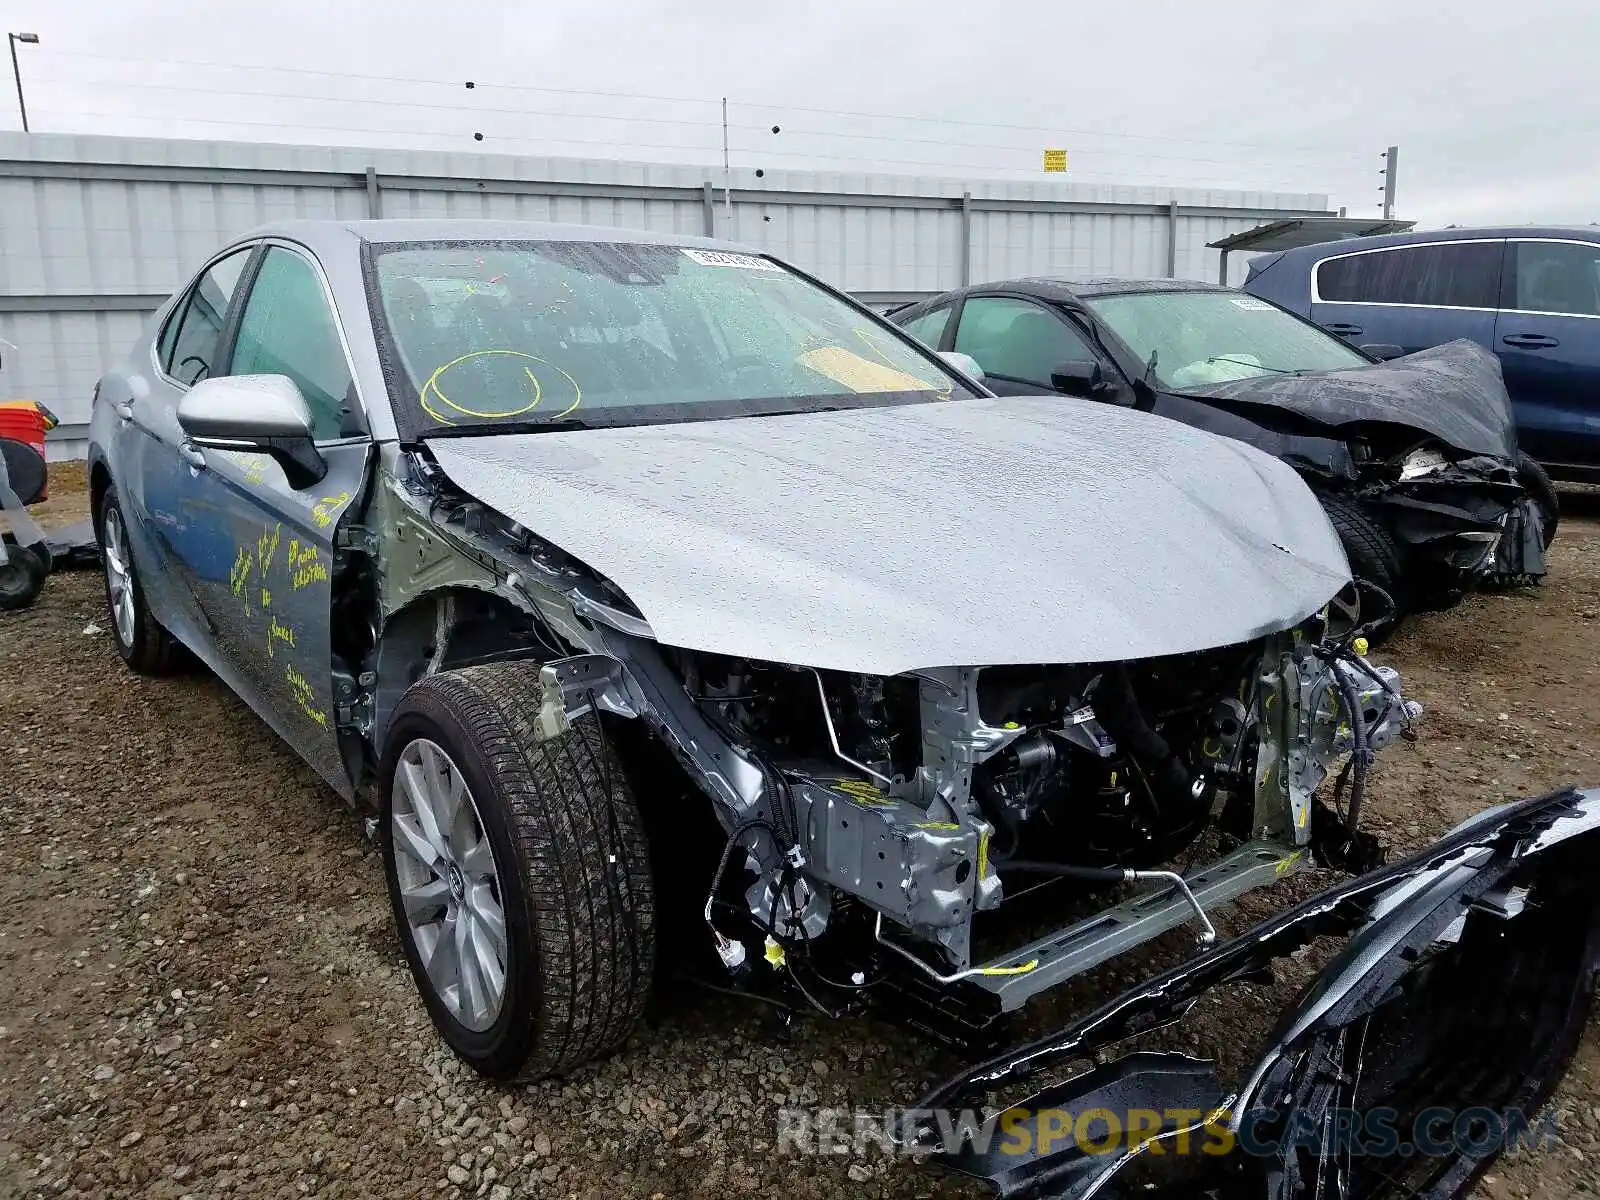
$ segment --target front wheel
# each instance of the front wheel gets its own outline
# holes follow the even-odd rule
[[[436,1027],[455,1053],[486,1078],[535,1078],[562,1073],[619,1047],[642,1014],[654,969],[654,893],[642,820],[618,761],[594,714],[579,718],[565,734],[540,741],[532,721],[540,706],[537,665],[513,661],[430,675],[413,686],[395,710],[381,770],[381,836],[389,894],[405,956]]]
[[[1380,645],[1397,627],[1404,612],[1405,592],[1400,549],[1393,535],[1353,501],[1340,496],[1323,495],[1319,498],[1345,551],[1354,583],[1341,592],[1334,602],[1330,614],[1330,634],[1342,637],[1358,628],[1364,628],[1369,642]]]

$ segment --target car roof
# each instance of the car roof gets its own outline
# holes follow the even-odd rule
[[[582,241],[664,245],[751,252],[751,248],[723,240],[652,231],[570,223],[480,219],[421,218],[356,220],[302,219],[275,222],[252,229],[243,239],[277,236],[302,243],[321,255],[349,252],[364,242],[382,245],[413,242],[468,241]]]
[[[1085,277],[1030,276],[972,285],[950,294],[968,295],[993,291],[1008,291],[1055,301],[1071,301],[1111,295],[1154,292],[1192,292],[1229,290],[1205,282],[1161,277],[1125,277],[1091,276]]]
[[[1522,226],[1459,227],[1340,239],[1310,245],[1281,252],[1284,258],[1325,257],[1362,250],[1450,241],[1513,238],[1552,238],[1600,243],[1600,226]]]

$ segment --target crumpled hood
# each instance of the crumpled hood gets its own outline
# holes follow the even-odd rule
[[[625,591],[664,644],[750,658],[887,675],[918,668],[1044,662],[1093,662],[1171,654],[1245,641],[1293,625],[1315,611],[1350,578],[1344,555],[1318,501],[1289,467],[1246,446],[1143,413],[1040,397],[1013,397],[587,431],[432,438],[426,445],[452,483],[605,575]]]
[[[1412,427],[1464,452],[1516,459],[1515,425],[1498,358],[1472,341],[1457,340],[1383,363],[1301,376],[1267,375],[1240,380],[1184,387],[1179,395],[1223,402],[1249,415],[1249,409],[1276,408],[1331,426],[1372,420]]]

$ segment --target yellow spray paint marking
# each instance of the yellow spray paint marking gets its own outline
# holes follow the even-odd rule
[[[232,593],[237,597],[244,600],[248,605],[247,587],[255,562],[254,556],[248,548],[242,546],[237,548],[236,559],[229,576]]]
[[[269,532],[264,531],[257,539],[256,550],[256,559],[257,567],[264,580],[281,541],[282,526],[280,522]]]
[[[317,547],[311,544],[302,544],[296,539],[291,539],[288,548],[288,565],[291,587],[298,590],[329,579],[328,567],[321,561]]]
[[[295,635],[292,629],[283,625],[273,616],[267,632],[268,636],[267,647],[269,657],[273,656],[274,642],[282,642],[292,649],[295,645]]]
[[[285,677],[289,685],[292,697],[304,715],[320,726],[327,727],[327,715],[314,707],[315,694],[309,682],[296,669],[293,664],[286,665]]]
[[[1302,852],[1296,851],[1278,863],[1275,869],[1275,875],[1280,877],[1286,874],[1295,867],[1302,855]]]
[[[977,872],[977,878],[980,882],[986,877],[988,868],[988,852],[990,833],[989,828],[984,828],[980,835],[978,851]]]
[[[336,495],[322,498],[312,507],[310,514],[312,521],[320,528],[326,529],[334,523],[340,509],[352,498],[350,492],[343,491]]]
[[[834,790],[838,791],[861,803],[871,805],[880,805],[892,802],[874,784],[860,780],[835,780],[833,786]]]
[[[954,823],[932,822],[925,822],[923,823],[917,823],[912,827],[927,830],[948,831],[959,830],[959,824]]]
[[[269,591],[263,587],[260,593],[260,604],[263,609],[269,608],[271,603],[271,595]]]
[[[903,391],[926,391],[931,387],[927,381],[894,367],[882,364],[841,346],[825,346],[800,354],[799,363],[858,394]]]
[[[453,417],[434,405],[435,400],[443,408],[464,416],[490,420],[524,415],[533,411],[542,400],[542,384],[533,369],[523,365],[523,372],[531,386],[531,398],[519,407],[493,411],[483,411],[471,409],[451,399],[442,389],[440,379],[454,368],[464,363],[487,357],[509,357],[539,364],[552,370],[564,378],[573,389],[574,399],[566,409],[551,415],[551,419],[557,419],[570,413],[580,405],[582,396],[580,385],[571,375],[546,359],[524,352],[506,349],[487,349],[467,353],[443,364],[434,371],[419,391],[420,404],[428,414],[444,424],[455,424]]]

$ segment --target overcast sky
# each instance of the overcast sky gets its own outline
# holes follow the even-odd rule
[[[1382,148],[1401,146],[1398,214],[1428,224],[1600,221],[1600,92],[1594,87],[1600,8],[1564,0],[1529,0],[1515,7],[1407,0],[1388,6],[1288,6],[1251,0],[1187,3],[1015,0],[987,5],[825,0],[779,5],[740,0],[609,0],[604,5],[406,0],[345,4],[322,0],[10,0],[8,29],[39,33],[42,45],[18,47],[33,129],[609,157],[716,164],[721,159],[718,97],[729,96],[734,165],[1222,187],[1325,193],[1356,215],[1378,214]],[[1040,173],[1040,150],[1051,145],[1070,150],[1066,177]],[[234,71],[177,63],[173,59],[296,71]],[[0,119],[19,126],[14,102]]]

